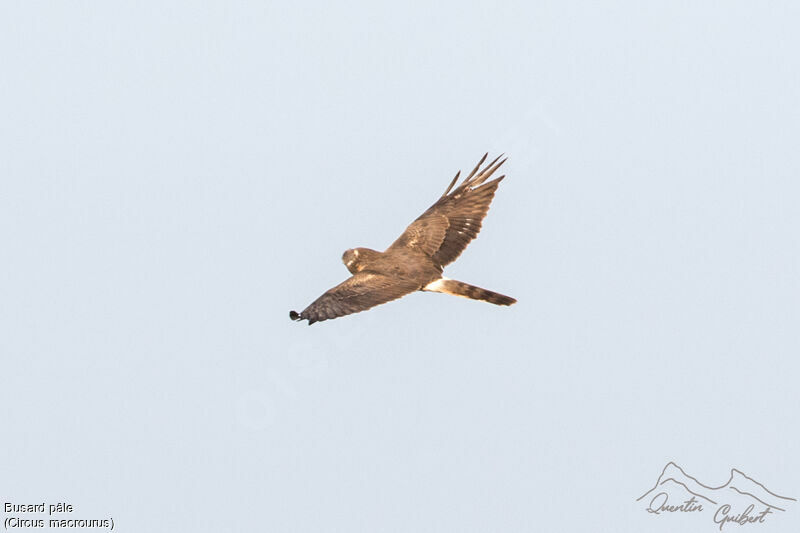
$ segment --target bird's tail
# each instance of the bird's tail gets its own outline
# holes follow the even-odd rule
[[[472,299],[484,301],[497,305],[503,305],[508,306],[516,303],[516,299],[491,291],[462,282],[445,278],[442,278],[430,283],[422,289],[426,291],[438,292],[452,295],[466,297]]]

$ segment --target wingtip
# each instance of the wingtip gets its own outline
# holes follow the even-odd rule
[[[445,191],[442,195],[442,198],[446,196],[452,189],[460,177],[461,171],[459,170]]]
[[[305,317],[300,313],[295,312],[297,311],[290,311],[289,314],[290,318],[294,321],[298,321],[307,320],[309,326],[318,321],[312,318]]]
[[[488,164],[486,170],[483,171],[486,172],[492,170],[490,169],[495,169],[497,168],[505,162],[505,159],[498,164],[498,162],[502,159],[504,154],[501,154],[495,158],[492,162]]]
[[[476,166],[479,167],[487,160],[489,153],[490,152],[486,152],[481,158]]]
[[[469,183],[476,174],[487,158],[489,153],[487,151],[483,156],[478,162],[471,172],[466,176],[463,183]]]

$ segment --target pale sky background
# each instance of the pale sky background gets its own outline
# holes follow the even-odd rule
[[[800,8],[795,2],[630,2],[465,3],[75,2],[3,2],[0,6],[0,376],[0,498],[6,503],[68,502],[76,506],[72,518],[114,518],[116,531],[566,532],[719,531],[709,516],[651,516],[637,502],[670,459],[710,486],[723,484],[734,466],[782,495],[800,497],[800,277],[800,53]],[[485,151],[509,154],[506,174],[480,236],[445,274],[518,298],[510,309],[437,294],[415,294],[372,311],[308,327],[287,317],[348,276],[339,256],[354,245],[383,249],[442,192],[457,169],[469,169]],[[798,531],[800,505],[748,531]]]

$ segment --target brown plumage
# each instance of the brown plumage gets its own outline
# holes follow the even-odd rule
[[[515,299],[498,293],[455,280],[443,278],[429,285],[424,290],[439,292],[452,295],[466,297],[472,299],[485,301],[497,305],[511,305],[517,301]]]
[[[403,234],[383,253],[363,247],[348,250],[343,254],[342,261],[353,276],[325,293],[300,313],[290,311],[291,320],[308,320],[308,324],[359,312],[401,297],[417,290],[440,292],[489,302],[498,305],[512,305],[516,299],[464,283],[442,277],[443,267],[453,262],[478,234],[498,186],[505,175],[486,182],[505,161],[499,157],[481,169],[488,155],[486,153],[467,177],[455,188],[460,172],[453,179],[441,198],[406,228]]]

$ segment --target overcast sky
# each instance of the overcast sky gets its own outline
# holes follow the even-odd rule
[[[1,360],[0,499],[20,503],[72,503],[72,518],[113,518],[118,531],[408,531],[717,531],[709,516],[652,516],[636,498],[651,488],[671,459],[707,485],[722,485],[736,467],[777,493],[800,498],[799,412],[800,197],[800,9],[796,3],[702,2],[393,3],[147,2],[4,2],[0,7],[0,342]],[[287,318],[349,275],[339,259],[345,249],[361,245],[381,250],[440,195],[457,169],[468,170],[484,152],[509,154],[503,181],[479,237],[444,274],[518,298],[511,308],[423,292],[357,315],[308,326]],[[756,526],[762,531],[794,531],[800,512],[798,504]]]

